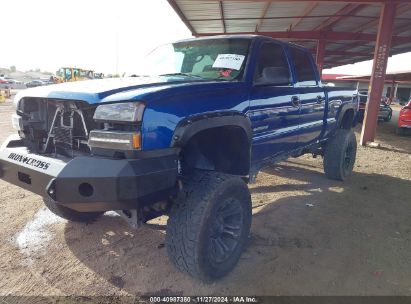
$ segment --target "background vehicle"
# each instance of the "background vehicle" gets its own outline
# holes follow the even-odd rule
[[[392,117],[392,109],[388,104],[385,97],[382,97],[381,100],[379,110],[378,118],[385,121],[386,122],[390,121]],[[359,91],[359,100],[358,121],[362,122],[364,118],[365,113],[366,105],[368,101],[368,92],[366,91]]]
[[[61,67],[57,73],[57,76],[62,78],[63,82],[69,82],[83,80],[87,80],[94,79],[94,72],[95,71],[78,68],[67,67],[63,67],[62,69]]]
[[[386,122],[390,121],[392,117],[392,108],[388,105],[384,99],[383,99],[380,104],[378,116],[378,118],[383,120]]]
[[[55,82],[50,80],[51,79],[44,79],[43,81],[42,79],[43,85],[50,85],[55,84]]]
[[[39,80],[33,80],[31,81],[26,83],[26,86],[29,88],[41,86],[45,85],[45,83],[43,81]]]
[[[57,76],[54,75],[50,76],[50,77],[48,81],[49,84],[56,84],[63,83],[64,81],[64,80],[61,76]]]
[[[142,75],[153,75],[123,79],[106,79],[85,84],[69,83],[25,91],[15,99],[16,113],[13,117],[13,124],[19,135],[8,138],[0,151],[0,169],[3,179],[43,196],[48,209],[62,217],[74,221],[88,221],[98,217],[106,210],[116,210],[134,226],[164,214],[168,214],[166,241],[168,255],[177,268],[203,281],[211,281],[223,276],[233,269],[247,243],[251,224],[251,197],[246,183],[253,181],[261,169],[290,157],[297,157],[307,153],[324,156],[324,170],[327,177],[341,181],[347,179],[352,171],[356,156],[356,140],[353,131],[358,104],[357,91],[349,89],[323,87],[314,61],[309,50],[265,37],[251,35],[193,39],[159,47],[146,59],[147,69]]]
[[[19,84],[23,83],[19,81],[14,79],[8,78],[10,79],[6,79],[7,83],[10,84]]]
[[[104,73],[94,73],[94,79],[103,79],[104,77]]]
[[[18,81],[13,79],[9,77],[0,77],[0,84],[10,84],[19,83]]]
[[[411,99],[405,106],[401,108],[399,115],[398,121],[397,130],[396,129],[397,134],[403,135],[407,133],[407,132],[411,132]]]

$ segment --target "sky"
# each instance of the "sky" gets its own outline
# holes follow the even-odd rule
[[[7,1],[3,0],[1,4],[1,27],[7,29],[6,36],[2,35],[0,51],[0,67],[7,68],[13,65],[22,71],[39,68],[43,71],[55,72],[62,66],[73,66],[86,69],[90,69],[107,74],[124,73],[129,75],[133,73],[144,56],[159,45],[177,40],[191,37],[191,33],[169,5],[166,0],[116,0],[17,0]],[[359,74],[371,73],[372,65],[371,61],[323,71],[324,73]],[[390,57],[388,70],[411,70],[411,53]]]
[[[0,46],[0,67],[7,68],[14,64],[18,70],[39,69],[54,72],[63,66],[74,66],[86,69],[93,69],[97,72],[116,73],[117,69],[117,41],[118,43],[118,70],[120,74],[133,72],[138,61],[157,46],[163,44],[177,40],[192,37],[190,32],[165,0],[36,0],[18,0],[6,1],[2,0],[0,5],[1,9],[1,27],[7,29],[7,39],[2,35]]]

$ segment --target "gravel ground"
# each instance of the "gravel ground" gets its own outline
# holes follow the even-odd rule
[[[379,124],[377,141],[382,144],[380,149],[359,147],[357,160],[352,178],[344,183],[327,180],[322,172],[322,160],[306,156],[281,163],[259,174],[257,182],[251,186],[254,217],[249,245],[235,270],[222,280],[209,285],[200,283],[175,270],[167,258],[164,246],[164,231],[144,228],[134,231],[118,217],[108,214],[92,224],[69,223],[54,216],[44,207],[40,197],[0,180],[0,202],[2,210],[0,217],[0,295],[172,295],[407,295],[411,295],[411,137],[396,137],[393,124]],[[11,102],[0,104],[0,141],[12,132],[10,125]],[[154,221],[164,225],[166,217]],[[359,139],[360,126],[355,130]]]

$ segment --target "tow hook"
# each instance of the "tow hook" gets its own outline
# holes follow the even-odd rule
[[[47,193],[50,197],[51,198],[55,201],[56,199],[55,180],[55,178],[53,178],[49,183],[46,188],[46,191]]]
[[[139,211],[138,213],[137,209],[131,209],[127,210],[117,210],[113,211],[115,212],[121,216],[133,229],[136,229],[140,227],[142,222],[138,217],[139,215]]]

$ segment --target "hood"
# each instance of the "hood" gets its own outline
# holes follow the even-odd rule
[[[210,84],[210,82],[217,83],[223,82],[188,78],[177,76],[140,76],[142,77],[114,78],[98,80],[92,80],[72,82],[60,84],[37,87],[21,91],[17,94],[15,100],[17,101],[25,97],[49,98],[58,99],[77,100],[84,101],[90,104],[95,104],[108,102],[112,102],[144,98],[145,95],[169,88],[202,84]]]

